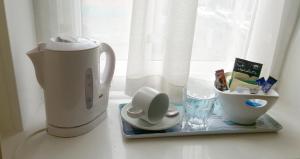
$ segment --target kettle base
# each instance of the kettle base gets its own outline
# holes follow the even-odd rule
[[[48,134],[54,136],[58,137],[62,137],[66,138],[79,136],[84,134],[87,133],[93,129],[98,126],[99,123],[105,119],[107,115],[106,111],[104,112],[91,121],[87,123],[80,126],[72,127],[57,127],[53,125],[48,124],[47,126],[47,130]]]

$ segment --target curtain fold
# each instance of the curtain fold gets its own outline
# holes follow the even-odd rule
[[[286,53],[287,55],[289,44],[290,46],[291,39],[293,36],[294,31],[297,24],[298,17],[299,15],[300,1],[296,0],[291,0],[289,1],[285,1],[284,4],[282,13],[278,37],[276,43],[273,60],[270,69],[270,75],[274,76],[275,78],[279,79],[281,75],[283,64],[285,61]]]
[[[300,1],[290,0],[279,0],[275,1],[271,0],[261,0],[258,5],[252,30],[248,48],[246,56],[246,59],[263,63],[263,67],[261,75],[267,77],[270,75],[278,79],[280,75],[281,70],[281,66],[284,60],[285,55],[288,44],[297,19],[299,4]]]
[[[33,0],[34,11],[35,19],[35,23],[37,35],[37,42],[47,42],[51,37],[62,36],[74,36],[76,37],[81,36],[81,25],[82,27],[81,18],[81,0]]]
[[[276,78],[280,77],[281,68],[298,15],[300,0],[247,0],[241,1],[235,0],[134,0],[131,7],[131,0],[124,1],[94,0],[33,0],[37,35],[38,42],[46,42],[50,37],[64,35],[91,37],[111,44],[117,55],[117,77],[123,81],[118,83],[113,83],[113,87],[125,88],[125,94],[132,95],[139,87],[149,86],[167,93],[172,97],[180,96],[180,91],[186,84],[189,78],[205,78],[209,80],[214,80],[214,71],[218,69],[232,70],[235,56],[264,64],[262,76],[272,75]],[[128,30],[131,18],[130,35]],[[126,76],[126,82],[120,77]],[[128,59],[126,57],[129,43]],[[130,9],[133,13],[130,18]]]
[[[149,86],[167,93],[172,97],[172,93],[178,92],[177,89],[181,89],[186,83],[189,75],[189,69],[194,33],[195,22],[197,10],[197,0],[145,0],[135,0],[133,5],[131,31],[126,80],[126,94],[131,95],[139,88],[143,86]]]
[[[127,69],[126,84],[125,92],[131,96],[136,90],[143,86],[149,86],[160,90],[176,97],[189,78],[202,78],[210,80],[214,79],[214,71],[218,69],[232,70],[235,57],[243,58],[249,60],[259,62],[264,65],[261,75],[267,78],[270,75],[276,78],[279,78],[282,63],[284,59],[286,51],[296,20],[299,7],[299,1],[287,0],[230,1],[207,0],[193,1],[184,0],[180,1],[149,1],[145,0],[141,1],[136,0],[133,7],[128,65]],[[195,22],[197,20],[196,31],[194,33]]]

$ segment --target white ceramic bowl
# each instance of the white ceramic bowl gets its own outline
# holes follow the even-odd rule
[[[272,89],[266,94],[261,91],[260,90],[258,94],[242,94],[235,92],[223,91],[225,92],[218,90],[216,87],[215,90],[218,97],[217,97],[223,108],[225,118],[236,123],[241,124],[251,124],[255,123],[257,119],[268,111],[273,105],[276,101],[278,99],[279,95],[276,91]],[[248,99],[261,104],[258,106],[250,106],[246,103]]]

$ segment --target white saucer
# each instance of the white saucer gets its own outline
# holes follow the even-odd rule
[[[129,103],[122,108],[121,113],[121,117],[130,124],[135,127],[138,128],[146,130],[153,130],[151,131],[164,130],[173,127],[178,124],[181,120],[181,113],[178,115],[174,117],[167,117],[165,116],[162,120],[162,121],[157,124],[153,125],[141,119],[129,117],[127,114],[127,110],[130,106],[131,108],[131,103]]]

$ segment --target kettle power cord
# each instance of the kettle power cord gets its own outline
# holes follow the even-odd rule
[[[34,136],[38,134],[47,130],[47,128],[44,128],[40,129],[32,133],[26,137],[24,141],[17,146],[12,155],[12,159],[16,159],[16,156],[18,152],[21,148],[22,147],[26,144],[29,140],[30,139]]]

